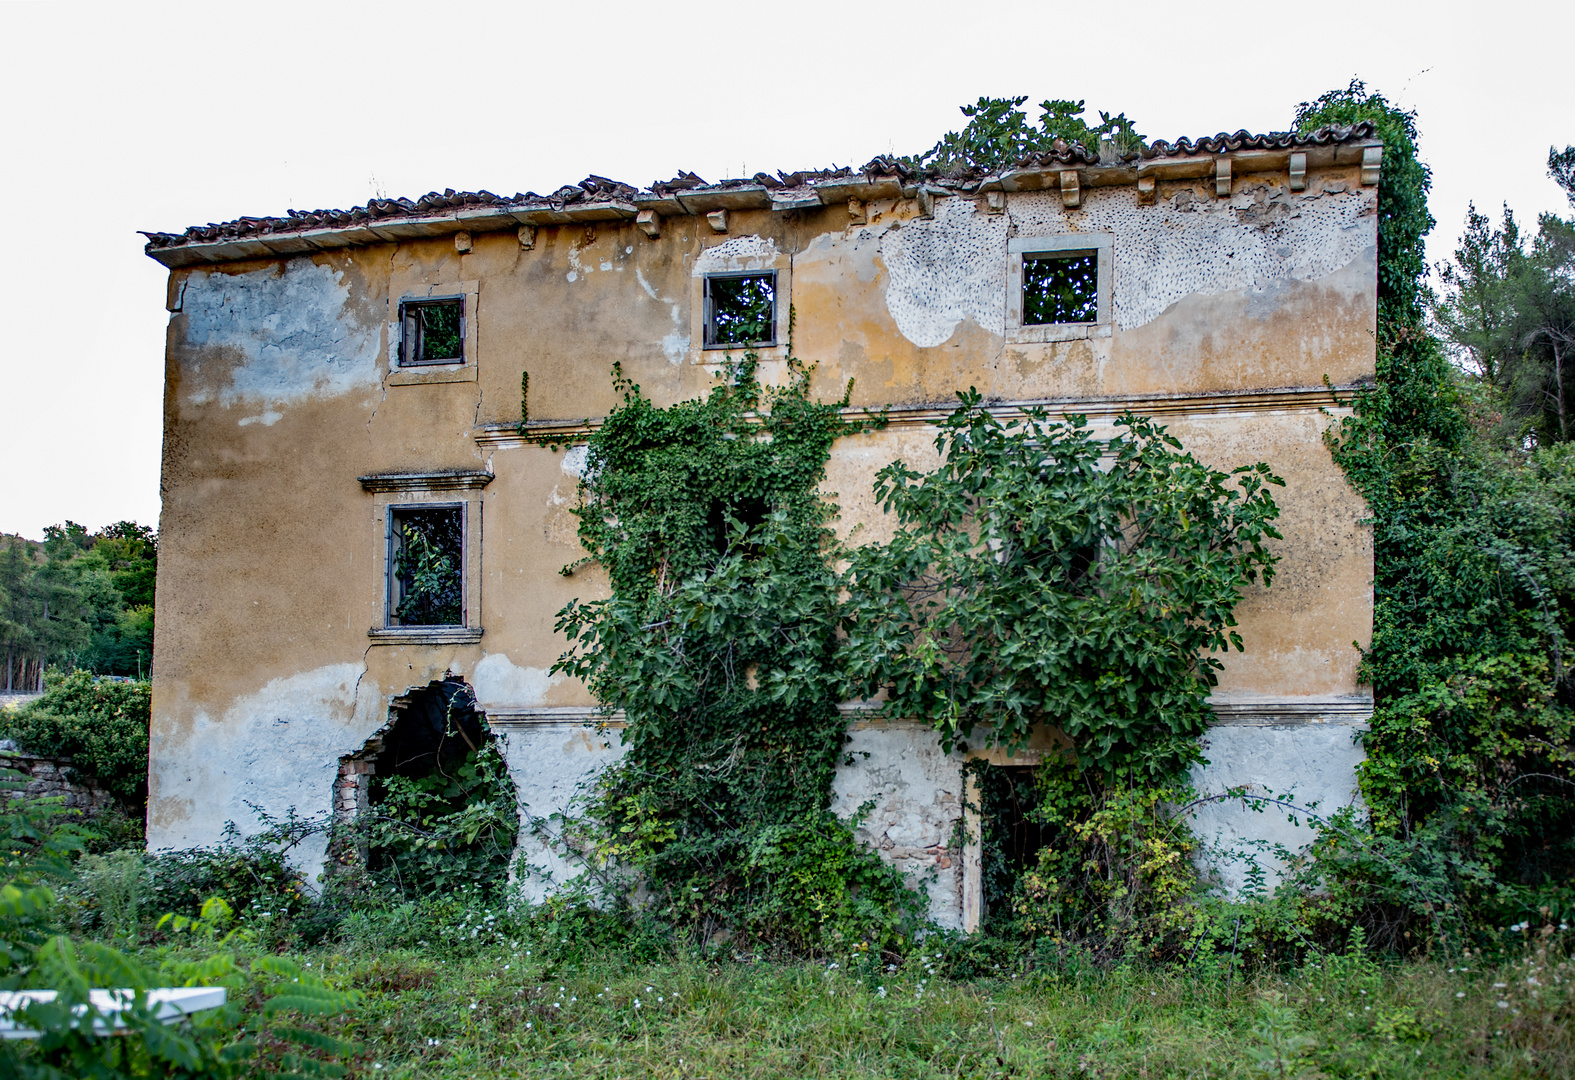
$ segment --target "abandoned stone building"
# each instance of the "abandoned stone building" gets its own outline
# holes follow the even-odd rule
[[[838,529],[877,539],[889,528],[870,490],[874,471],[898,456],[919,467],[934,462],[934,425],[972,385],[1004,416],[1035,403],[1109,426],[1124,409],[1156,417],[1206,462],[1226,468],[1262,459],[1284,478],[1278,576],[1237,610],[1246,652],[1227,656],[1199,783],[1207,791],[1250,782],[1329,808],[1350,803],[1370,696],[1357,680],[1358,651],[1370,634],[1372,550],[1362,503],[1333,463],[1321,437],[1375,364],[1378,139],[1365,124],[1307,135],[1227,136],[1159,143],[1127,157],[1070,147],[981,178],[920,180],[885,158],[864,167],[708,183],[688,174],[643,190],[595,177],[547,196],[456,193],[148,234],[147,254],[169,269],[163,497],[147,838],[154,849],[213,843],[227,822],[252,828],[255,806],[273,814],[353,810],[377,759],[379,733],[435,682],[464,680],[505,751],[527,820],[543,823],[619,750],[616,722],[604,736],[586,688],[549,670],[566,645],[553,631],[555,612],[605,578],[557,573],[580,554],[573,511],[587,435],[616,400],[608,372],[615,361],[660,405],[705,394],[736,335],[739,303],[767,313],[756,341],[766,377],[781,379],[791,312],[794,352],[813,365],[818,396],[834,401],[853,378],[852,410],[889,407],[889,426],[838,441],[825,480],[842,509]],[[925,718],[874,719],[848,708],[851,753],[834,786],[839,813],[875,800],[862,834],[891,861],[926,878],[933,917],[969,928],[980,920],[979,851],[964,828],[963,754],[943,752]],[[1206,837],[1302,844],[1309,834],[1282,816],[1219,803],[1199,816]],[[402,560],[412,535],[453,557],[451,589],[414,607]],[[522,828],[516,875],[538,897],[574,871],[538,833]],[[520,436],[520,377],[530,372],[530,434],[558,439],[556,449]],[[1223,883],[1240,883],[1241,862],[1220,856]],[[1032,764],[1031,748],[994,764]]]

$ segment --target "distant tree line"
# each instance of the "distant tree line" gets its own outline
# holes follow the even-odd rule
[[[1454,262],[1439,267],[1443,290],[1432,306],[1441,330],[1480,380],[1496,389],[1503,412],[1498,422],[1502,434],[1540,444],[1575,440],[1575,216],[1566,219],[1550,213],[1541,214],[1535,235],[1526,236],[1511,210],[1505,205],[1498,228],[1472,204]],[[1575,208],[1575,146],[1549,152],[1549,175],[1564,188]]]
[[[146,677],[150,667],[154,633],[154,589],[158,540],[152,529],[126,520],[91,533],[83,526],[70,521],[46,528],[42,544],[16,536],[0,536],[0,664],[0,687],[7,691],[41,691],[45,667],[79,668],[101,675]]]

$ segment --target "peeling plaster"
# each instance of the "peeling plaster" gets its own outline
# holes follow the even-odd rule
[[[1005,333],[1005,258],[1008,221],[1004,216],[977,214],[972,199],[950,198],[936,201],[934,220],[909,222],[883,234],[878,250],[888,272],[886,305],[903,337],[924,348],[945,344],[959,323],[967,318],[999,337]]]
[[[493,653],[484,656],[475,666],[472,676],[472,683],[478,706],[482,711],[488,708],[521,707],[541,705],[551,687],[562,680],[561,676],[550,675],[546,669],[515,666],[504,653]]]
[[[161,754],[152,758],[153,788],[160,802],[177,801],[189,806],[178,829],[152,832],[149,848],[183,848],[219,842],[226,822],[233,822],[244,837],[262,831],[253,805],[271,816],[283,816],[292,810],[306,818],[329,811],[340,757],[358,748],[387,718],[376,714],[383,701],[378,688],[363,683],[363,663],[338,663],[271,680],[258,691],[235,699],[219,719],[202,710],[195,712],[185,754],[177,758]],[[291,853],[292,862],[312,880],[321,869],[327,840],[320,836],[310,838]]]
[[[216,350],[234,357],[227,384],[216,391],[203,387],[187,397],[190,404],[201,405],[215,400],[224,407],[263,407],[238,423],[270,426],[283,416],[279,407],[314,398],[330,398],[378,386],[381,324],[363,325],[349,311],[350,290],[343,271],[299,258],[283,267],[236,274],[202,271],[192,273],[184,292],[185,341],[191,349]]]
[[[700,277],[710,273],[766,270],[774,267],[780,254],[775,239],[756,235],[747,235],[733,238],[704,250],[695,261],[691,276]]]
[[[855,818],[866,804],[870,809],[856,828],[856,835],[907,876],[910,885],[922,887],[927,894],[929,917],[944,927],[962,928],[961,893],[962,862],[958,828],[963,809],[962,760],[943,749],[935,730],[921,725],[896,723],[853,728],[835,773],[832,788],[832,812],[845,819]]]
[[[1259,319],[1273,313],[1276,293],[1287,283],[1322,280],[1357,260],[1372,260],[1376,251],[1375,203],[1369,192],[1343,190],[1297,196],[1274,184],[1260,182],[1245,185],[1229,200],[1199,198],[1186,189],[1150,208],[1138,206],[1136,191],[1121,187],[1089,191],[1079,209],[1064,208],[1059,193],[1018,193],[1009,198],[1007,215],[980,214],[973,200],[955,197],[936,200],[934,219],[910,221],[882,233],[878,250],[888,272],[886,306],[904,337],[923,348],[942,345],[965,318],[996,336],[1005,334],[1006,266],[1001,254],[1008,236],[1034,237],[1083,232],[1114,235],[1113,320],[1124,330],[1146,325],[1189,294],[1244,293],[1253,301],[1248,312]]]

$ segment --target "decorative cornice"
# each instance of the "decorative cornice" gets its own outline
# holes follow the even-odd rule
[[[1215,700],[1210,703],[1216,717],[1215,726],[1250,726],[1273,727],[1322,724],[1364,725],[1370,722],[1373,711],[1373,699],[1362,697],[1338,697],[1319,699],[1255,699]]]
[[[377,628],[368,629],[368,637],[373,645],[439,645],[480,643],[485,629],[478,627],[395,627]]]
[[[1374,704],[1370,698],[1355,696],[1324,698],[1214,699],[1209,703],[1216,716],[1215,726],[1296,726],[1316,724],[1367,724],[1371,718]],[[606,724],[615,727],[625,726],[626,718],[622,709],[607,714],[595,705],[485,708],[489,724],[510,726]],[[912,727],[930,731],[932,726],[922,720],[881,716],[881,702],[875,701],[840,702],[837,710],[853,728],[880,727]]]
[[[483,708],[489,726],[508,728],[548,725],[571,725],[602,724],[613,727],[623,727],[626,723],[624,711],[618,710],[606,715],[598,706],[559,706],[555,707],[525,707]]]
[[[1274,411],[1336,409],[1345,407],[1358,386],[1343,384],[1334,386],[1288,387],[1197,394],[1088,397],[1063,397],[1013,400],[984,405],[986,410],[1003,421],[1022,417],[1029,408],[1041,408],[1053,415],[1083,414],[1093,421],[1111,421],[1125,412],[1158,418],[1179,418]],[[603,417],[576,420],[552,420],[528,421],[523,438],[516,423],[490,423],[476,426],[471,433],[478,444],[492,449],[517,447],[532,444],[570,444],[584,441],[602,425]],[[918,403],[883,406],[880,410],[860,406],[842,409],[844,420],[855,421],[884,417],[889,427],[937,425],[955,411],[955,404]]]
[[[356,478],[366,492],[404,492],[454,490],[477,490],[485,488],[495,477],[491,472],[450,470],[446,471],[386,473],[364,475]]]

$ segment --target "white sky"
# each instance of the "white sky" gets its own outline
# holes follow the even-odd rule
[[[1548,146],[1575,143],[1575,94],[1566,69],[1575,13],[1568,0],[1219,6],[1133,0],[1117,3],[754,3],[601,1],[575,4],[0,4],[0,206],[10,223],[0,291],[5,307],[0,362],[0,531],[41,537],[43,526],[69,518],[94,528],[121,519],[157,521],[166,272],[144,256],[138,229],[179,231],[190,224],[362,203],[375,193],[415,197],[434,189],[548,192],[593,172],[643,186],[687,168],[708,179],[834,164],[858,166],[879,152],[916,152],[964,122],[956,107],[981,95],[1085,98],[1091,110],[1125,111],[1149,139],[1287,128],[1297,104],[1358,77],[1420,115],[1422,157],[1434,168],[1432,261],[1449,256],[1470,200],[1494,214],[1505,200],[1529,223],[1541,211],[1570,212],[1561,192],[1544,174]]]

